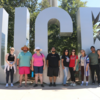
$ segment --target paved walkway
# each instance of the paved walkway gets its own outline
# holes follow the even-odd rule
[[[9,88],[5,88],[5,85],[0,85],[0,100],[100,100],[100,87],[97,86],[99,85],[89,85],[88,87],[84,86],[81,86],[77,85],[76,87],[72,87],[70,86],[66,87],[59,85],[58,85],[55,87],[50,87],[46,85],[44,86],[46,87],[42,88],[39,86],[35,88],[33,88],[31,84],[28,84],[28,85],[27,89],[24,85],[23,83],[23,87],[19,88],[18,89],[18,84],[15,84],[13,88],[12,89],[9,85]]]

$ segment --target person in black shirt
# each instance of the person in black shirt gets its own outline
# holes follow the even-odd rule
[[[69,69],[69,53],[68,49],[65,49],[62,56],[62,66],[64,71],[64,75],[63,84],[65,86],[67,86],[66,83]]]
[[[54,82],[53,86],[56,86],[56,82],[55,84],[58,74],[60,65],[60,56],[56,53],[54,52],[56,51],[54,47],[52,47],[51,52],[53,53],[49,53],[47,56],[47,63],[48,71],[47,76],[49,76],[50,84],[49,86],[52,86],[52,79]]]
[[[100,49],[97,50],[97,54],[98,54],[98,63],[99,63],[99,78],[100,78]],[[99,85],[100,86],[100,84]],[[99,80],[100,80],[100,79]]]

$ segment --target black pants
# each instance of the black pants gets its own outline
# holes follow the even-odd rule
[[[73,68],[69,67],[70,72],[71,76],[71,81],[75,82],[75,70],[74,72]]]
[[[95,70],[98,78],[98,83],[100,83],[100,81],[99,77],[100,79],[99,74],[99,65],[90,65],[91,69],[91,71],[92,83],[95,83],[94,76],[94,74]]]
[[[13,78],[14,72],[14,68],[12,67],[13,68],[8,71],[7,70],[6,68],[6,83],[8,83],[9,79],[9,74],[11,74],[11,83],[13,83]]]

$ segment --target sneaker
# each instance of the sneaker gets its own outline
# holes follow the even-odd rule
[[[100,84],[99,82],[99,86],[100,88]]]
[[[8,88],[8,84],[7,83],[5,87]]]
[[[43,83],[42,85],[41,83],[41,87],[44,87]]]
[[[52,83],[50,83],[49,85],[51,88],[52,84]]]
[[[73,83],[73,87],[76,86],[76,83]]]
[[[83,86],[83,83],[81,83],[81,86]]]
[[[88,86],[88,83],[86,83],[86,86]]]
[[[11,83],[11,87],[13,87],[13,83]]]
[[[37,87],[39,85],[35,84],[34,87]]]
[[[56,86],[55,82],[53,85],[54,86]]]
[[[70,86],[73,86],[73,83],[71,83]]]

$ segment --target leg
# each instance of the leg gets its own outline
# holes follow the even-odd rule
[[[22,83],[23,74],[20,74],[20,87]]]
[[[8,85],[9,77],[9,70],[8,72],[6,68],[6,82]]]
[[[39,79],[40,77],[41,84],[43,84],[43,74],[39,74]]]
[[[92,83],[95,83],[94,78],[94,67],[96,66],[91,65],[91,71]]]
[[[25,74],[25,85],[27,85],[27,74]]]
[[[98,85],[100,83],[99,74],[99,65],[94,66],[96,67],[96,72],[98,79]]]
[[[81,80],[84,81],[84,66],[81,66]]]
[[[88,83],[88,76],[86,76],[86,80]]]
[[[64,71],[64,75],[63,84],[65,85],[66,84],[67,76],[67,70],[65,69],[68,67],[64,67],[66,68],[63,70]]]
[[[53,78],[55,84],[56,82],[57,77],[55,76]]]
[[[51,84],[52,82],[52,77],[49,77],[49,80]]]
[[[14,69],[13,66],[11,70],[10,68],[11,78],[11,83],[13,83],[13,79],[14,73]]]
[[[73,81],[72,75],[73,77],[72,72],[72,68],[71,67],[69,68],[71,77],[71,81]]]
[[[38,80],[38,74],[36,72],[35,77],[35,84],[37,84]]]

